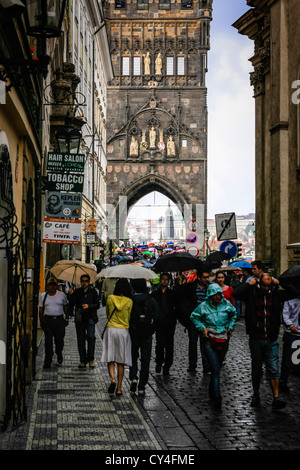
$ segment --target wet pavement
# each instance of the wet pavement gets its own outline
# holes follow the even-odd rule
[[[75,326],[72,320],[68,326],[65,340],[64,361],[61,366],[54,363],[50,371],[43,371],[44,345],[41,341],[37,361],[37,375],[28,392],[28,421],[15,429],[8,428],[4,433],[0,433],[0,450],[95,450],[120,452],[147,451],[151,454],[170,454],[193,455],[202,450],[300,450],[300,406],[300,377],[294,374],[290,378],[290,393],[280,396],[288,401],[285,409],[278,411],[271,410],[272,396],[269,384],[263,377],[261,388],[261,407],[257,409],[251,408],[250,403],[252,393],[250,369],[250,355],[243,320],[237,322],[226,360],[221,371],[222,410],[215,410],[208,398],[209,374],[203,374],[201,360],[195,373],[188,373],[188,337],[183,327],[177,323],[175,338],[175,351],[174,364],[168,377],[155,372],[154,353],[151,363],[151,371],[145,398],[129,392],[128,368],[126,369],[122,397],[110,396],[107,392],[109,381],[106,365],[100,362],[102,343],[100,336],[105,320],[104,308],[100,308],[96,339],[96,369],[79,370]]]

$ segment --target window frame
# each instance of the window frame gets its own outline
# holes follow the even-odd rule
[[[159,2],[158,9],[161,10],[170,10],[171,8],[171,1],[169,0],[159,0]]]
[[[130,57],[128,56],[122,56],[122,65],[121,63],[122,68],[121,70],[122,74],[120,75],[125,76],[130,76]],[[126,59],[126,64],[128,64],[128,73],[124,73],[125,61]]]

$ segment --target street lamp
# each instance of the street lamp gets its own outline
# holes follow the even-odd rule
[[[66,0],[26,0],[24,8],[18,10],[19,13],[23,11],[26,27],[26,31],[27,35],[35,37],[39,39],[37,42],[38,48],[37,55],[37,59],[13,58],[0,58],[0,65],[7,66],[13,68],[20,66],[30,70],[31,73],[37,74],[42,73],[43,77],[46,78],[48,71],[48,66],[50,62],[50,58],[46,53],[47,39],[60,36],[62,32],[61,30],[64,13],[65,12]],[[17,3],[20,7],[20,2]]]
[[[79,152],[82,135],[80,131],[74,127],[73,122],[73,118],[68,111],[66,118],[65,119],[65,125],[59,128],[55,133],[57,141],[58,146],[60,153],[74,153],[78,154]]]

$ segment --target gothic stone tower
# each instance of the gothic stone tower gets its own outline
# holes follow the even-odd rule
[[[206,220],[207,185],[207,93],[205,81],[205,74],[207,70],[207,55],[210,45],[210,22],[212,18],[212,0],[183,1],[179,0],[144,0],[120,1],[110,0],[105,2],[105,12],[114,77],[108,87],[107,130],[108,139],[107,144],[108,165],[107,170],[107,203],[118,209],[119,196],[126,196],[128,209],[142,197],[155,190],[164,194],[179,205],[190,204],[194,212],[197,204],[204,206],[203,219]]]

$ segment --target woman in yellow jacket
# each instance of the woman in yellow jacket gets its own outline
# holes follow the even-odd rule
[[[117,397],[122,395],[121,387],[124,374],[125,365],[132,366],[131,351],[131,340],[129,332],[129,324],[132,307],[132,297],[129,284],[126,279],[119,279],[116,284],[114,294],[108,296],[106,304],[106,312],[108,320],[107,327],[103,339],[103,348],[101,361],[108,363],[108,370],[111,382],[108,391],[112,395],[117,387],[116,393]],[[115,380],[115,362],[117,365],[117,384]]]

